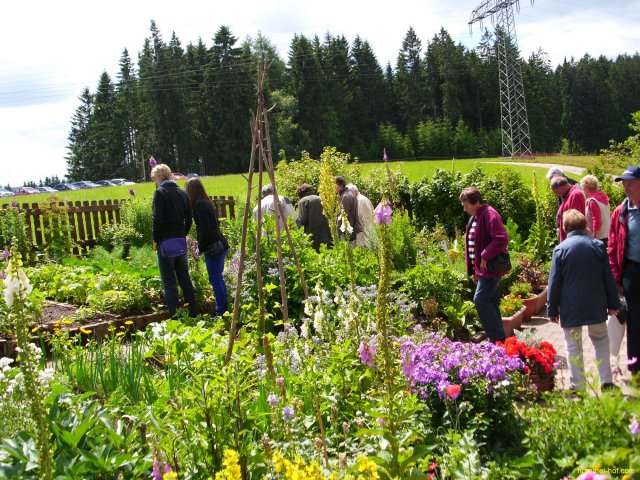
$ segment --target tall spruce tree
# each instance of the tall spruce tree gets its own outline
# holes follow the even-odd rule
[[[425,71],[421,56],[422,45],[414,30],[410,27],[403,40],[396,65],[395,88],[399,110],[400,120],[400,128],[405,131],[414,127],[427,116],[427,88]]]
[[[138,115],[140,110],[138,95],[138,81],[135,69],[127,49],[123,50],[120,61],[120,70],[118,74],[118,82],[116,86],[116,110],[119,124],[124,142],[124,150],[125,154],[123,168],[115,173],[119,176],[143,180],[144,173],[143,162],[138,147]]]
[[[67,164],[67,177],[72,181],[77,181],[88,177],[89,166],[94,154],[95,150],[90,132],[90,125],[94,102],[93,96],[86,86],[79,97],[80,102],[71,121],[71,128],[68,138],[69,142],[68,147],[69,153],[66,158]]]

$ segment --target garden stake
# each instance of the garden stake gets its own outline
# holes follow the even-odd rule
[[[328,453],[327,449],[326,436],[322,417],[317,397],[314,393],[313,397],[317,416],[319,424],[320,431],[322,443],[323,453],[325,463],[325,467],[328,469],[329,468]]]

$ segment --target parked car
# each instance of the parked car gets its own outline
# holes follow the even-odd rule
[[[5,197],[12,196],[15,194],[11,191],[0,187],[0,197]]]
[[[187,178],[197,178],[199,175],[196,173],[188,173],[187,176]]]
[[[135,182],[130,181],[123,178],[117,178],[115,179],[111,179],[111,182],[118,186],[127,185],[135,185]]]
[[[98,188],[101,186],[91,181],[79,181],[72,183],[79,189],[83,189]]]
[[[174,180],[178,180],[185,179],[188,177],[183,174],[178,172],[173,172],[172,177]]]
[[[12,190],[15,195],[27,195],[36,194],[40,193],[35,188],[26,186],[22,186],[20,187],[16,187],[12,189]]]
[[[94,182],[98,185],[105,187],[110,186],[114,186],[116,185],[113,181],[109,180],[101,180]]]
[[[78,188],[72,184],[66,183],[62,183],[64,184],[59,184],[54,186],[53,188],[58,191],[63,191],[78,190]]]
[[[59,192],[55,189],[51,187],[47,186],[42,186],[40,187],[36,187],[37,191],[41,193],[56,193]]]

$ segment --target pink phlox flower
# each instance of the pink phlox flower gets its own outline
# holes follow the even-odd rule
[[[377,224],[390,224],[392,220],[391,216],[393,212],[390,206],[387,204],[380,203],[374,210],[374,222]]]
[[[637,357],[633,357],[627,361],[627,365],[632,365],[636,364],[638,360]]]
[[[640,432],[640,426],[637,421],[636,419],[633,419],[629,426],[629,429],[631,433],[633,436],[637,436]]]

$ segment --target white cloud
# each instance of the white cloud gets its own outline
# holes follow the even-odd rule
[[[240,40],[261,32],[277,46],[283,58],[287,58],[291,39],[295,33],[323,38],[326,32],[345,36],[351,43],[357,34],[369,41],[382,66],[389,60],[394,65],[404,36],[410,25],[414,28],[425,49],[430,39],[444,26],[455,41],[473,49],[482,35],[478,25],[470,36],[467,24],[472,11],[482,0],[459,0],[447,3],[434,0],[397,0],[390,2],[327,0],[320,2],[277,0],[266,2],[242,0],[228,3],[185,0],[179,3],[144,0],[117,0],[100,4],[77,0],[48,1],[34,0],[30,2],[6,2],[0,22],[0,43],[11,48],[0,49],[0,143],[3,153],[0,159],[0,183],[18,184],[28,179],[36,180],[51,174],[65,175],[66,168],[64,158],[71,118],[78,104],[77,98],[85,85],[94,91],[102,71],[106,70],[115,78],[121,53],[126,47],[134,61],[149,34],[150,19],[155,20],[165,40],[175,31],[183,46],[201,37],[208,46],[220,25],[227,25]],[[566,57],[580,58],[585,54],[614,56],[622,52],[634,53],[640,44],[640,31],[638,27],[637,0],[617,0],[614,7],[596,0],[537,0],[534,6],[522,0],[520,13],[516,13],[516,27],[520,49],[525,57],[540,47],[548,53],[554,67]],[[484,26],[492,27],[488,19]]]

